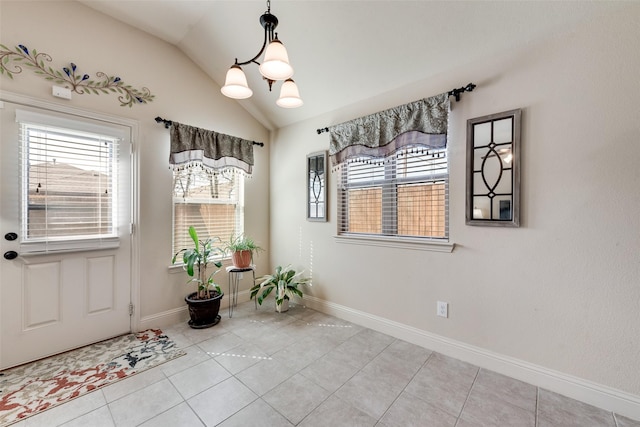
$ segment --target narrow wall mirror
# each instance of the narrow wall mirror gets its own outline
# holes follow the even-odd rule
[[[307,154],[307,219],[310,221],[327,221],[326,181],[327,174],[326,151]]]
[[[466,193],[466,225],[472,225],[514,227],[519,227],[520,219],[520,137],[521,109],[518,109],[467,120],[467,160]]]

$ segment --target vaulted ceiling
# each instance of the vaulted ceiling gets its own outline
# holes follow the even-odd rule
[[[254,94],[251,98],[239,101],[254,117],[270,129],[278,128],[352,104],[452,69],[456,69],[479,58],[523,45],[570,30],[578,24],[606,11],[614,2],[557,1],[340,1],[272,0],[271,11],[279,20],[277,32],[287,50],[304,105],[296,109],[283,109],[275,105],[281,83],[276,83],[271,94],[256,65],[250,64],[243,67]],[[258,19],[267,9],[266,1],[240,0],[223,1],[159,0],[79,0],[83,4],[158,37],[178,47],[219,85],[224,85],[225,73],[237,57],[239,61],[248,60],[258,53],[265,35]]]

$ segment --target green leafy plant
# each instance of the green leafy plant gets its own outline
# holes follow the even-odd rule
[[[263,249],[258,246],[252,238],[242,234],[234,236],[231,236],[228,242],[225,243],[224,248],[225,252],[229,253],[247,250],[254,252]]]
[[[195,227],[189,226],[189,234],[194,243],[194,247],[180,249],[172,258],[173,265],[181,254],[182,256],[183,268],[191,278],[187,283],[197,283],[197,299],[207,299],[211,297],[210,291],[212,287],[216,292],[221,293],[221,289],[219,285],[214,282],[213,276],[218,272],[222,265],[221,261],[213,260],[213,257],[224,254],[219,247],[214,245],[214,239],[209,238],[204,240],[199,240]],[[217,269],[212,273],[207,275],[207,268],[210,263],[214,265]]]
[[[230,255],[234,266],[241,268],[249,267],[253,261],[254,253],[262,249],[255,243],[253,239],[243,234],[231,236],[229,240],[224,247],[225,252]]]
[[[310,283],[310,278],[302,278],[303,271],[297,272],[289,265],[284,268],[280,266],[276,267],[274,274],[263,276],[257,279],[258,283],[251,288],[250,299],[257,298],[258,303],[261,305],[265,298],[271,294],[275,290],[276,305],[281,305],[284,300],[288,300],[295,295],[303,298],[303,293],[298,287]]]

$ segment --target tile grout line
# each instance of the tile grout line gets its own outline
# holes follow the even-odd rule
[[[189,406],[186,398],[174,384],[166,373],[160,369],[160,371],[164,377],[168,382],[176,391],[182,400],[175,405],[159,413],[155,414],[150,418],[141,422],[140,424],[143,424],[175,408],[183,403],[187,404],[192,412],[200,419],[197,413]],[[116,425],[114,419],[114,425]],[[193,365],[198,366],[199,364]],[[204,361],[200,363],[205,363]],[[181,372],[185,370],[179,371]],[[163,380],[157,381],[159,382]]]
[[[612,412],[612,415],[614,423],[614,427],[619,427],[619,425],[615,412]]]
[[[394,340],[386,346],[374,357],[357,372],[359,373],[361,372],[378,357],[387,349],[394,343],[399,341],[399,339],[395,338],[394,339]],[[375,424],[379,424],[384,416],[393,405],[395,402],[400,396],[406,387],[405,385],[398,395],[384,412],[378,419]]]
[[[224,370],[231,376],[199,392],[198,394],[210,389],[230,378],[235,377],[226,367],[218,363],[210,352],[203,349],[199,344],[200,344],[208,339],[204,339],[186,348],[192,347],[196,348],[209,358],[194,365],[190,365],[190,366],[177,372],[172,375],[176,375],[201,364],[213,361],[219,365]],[[189,409],[204,426],[208,425],[191,405],[186,397],[175,386],[168,375],[163,370],[162,373],[169,382],[176,390],[182,399],[182,402],[179,403],[161,413],[165,413],[183,403],[185,403]],[[161,414],[157,414],[150,419],[150,420],[155,418]]]
[[[227,419],[232,417],[243,409],[252,404],[258,400],[262,401],[291,424],[296,425],[301,423],[314,411],[330,398],[335,392],[328,394],[330,395],[315,407],[298,422],[294,424],[291,420],[279,411],[263,398],[264,395],[278,387],[293,377],[298,374],[313,382],[313,380],[300,372],[315,361],[312,361],[303,366],[293,374],[276,385],[262,395],[257,395],[257,398],[247,405],[228,417]],[[308,321],[299,317],[292,315],[289,316],[293,319],[290,323],[297,322],[303,322],[310,326]],[[239,378],[236,378],[237,375],[231,374],[234,378],[246,387],[253,392],[253,390]],[[324,353],[315,360],[316,361],[327,355],[332,350],[329,350]],[[237,373],[239,374],[250,368],[250,366]],[[283,348],[270,355],[271,358],[276,353],[284,349]],[[296,342],[300,341],[296,338]],[[322,388],[322,386],[315,384]],[[350,340],[353,337],[349,337]],[[245,340],[240,337],[243,341]],[[342,342],[348,341],[346,340]]]
[[[174,387],[182,399],[182,401],[162,412],[153,416],[153,417],[148,420],[145,420],[142,424],[147,422],[157,417],[162,414],[167,412],[178,406],[182,403],[185,403],[201,422],[200,418],[196,412],[191,407],[187,401],[185,397],[176,387],[171,380],[167,373],[161,370],[162,373],[171,386]],[[187,356],[186,350],[184,356]],[[179,372],[185,371],[184,369]],[[200,363],[205,363],[204,361]],[[199,365],[194,365],[197,366]]]
[[[328,400],[332,396],[338,391],[336,390],[330,394],[315,407],[304,416],[299,422],[294,424],[292,421],[266,401],[264,402],[268,405],[285,419],[289,422],[295,426],[300,425],[307,418],[318,408]],[[338,347],[339,345],[332,349],[325,352],[320,356],[313,361],[308,363],[299,369],[292,375],[288,379],[281,382],[278,386],[283,383],[297,374],[312,382],[321,388],[324,389],[321,385],[317,384],[310,378],[302,374],[302,370],[306,369],[310,365],[315,362],[323,358],[328,354],[334,349]],[[306,323],[306,325],[310,325],[308,319],[300,319],[293,316],[297,321],[301,321]],[[350,336],[348,339],[343,341],[340,345],[345,342],[354,337]],[[277,386],[270,389],[270,391],[276,388]],[[337,389],[339,390],[342,386]],[[350,380],[353,376],[349,378]]]
[[[434,353],[435,352],[431,350],[427,350],[430,352],[428,357],[416,371],[391,404],[377,421],[376,425],[378,425],[394,404],[400,397],[416,376],[420,371],[429,361]],[[394,342],[402,341],[403,340],[397,339]]]
[[[114,417],[110,406],[109,403],[108,403],[105,395],[103,389],[99,390],[102,394],[105,401],[105,405],[109,414],[111,420],[114,426],[116,426],[115,418]]]
[[[395,337],[394,340],[383,349],[373,358],[364,366],[349,379],[343,385],[356,375],[361,372],[387,349],[394,343],[400,341]],[[406,387],[406,385],[400,392],[397,397],[393,400],[389,406],[383,413],[376,421],[376,426],[380,423],[382,419],[389,410],[397,400],[400,396]]]
[[[252,365],[243,369],[236,374],[234,374],[216,360],[217,357],[226,353],[242,345],[242,344],[235,345],[223,352],[216,354],[206,350],[200,346],[201,343],[208,340],[208,339],[204,339],[193,345],[205,354],[206,354],[209,359],[200,363],[205,363],[208,361],[213,361],[229,374],[229,377],[217,383],[198,393],[206,392],[205,391],[217,386],[223,382],[233,378],[256,395],[256,399],[254,399],[246,405],[236,411],[223,420],[221,420],[219,424],[225,421],[255,402],[262,398],[239,379],[235,376],[254,365]],[[204,426],[208,425],[201,417],[179,390],[177,390],[191,411]],[[245,339],[233,333],[233,331],[229,331],[224,334],[233,334],[244,343],[248,342]],[[214,337],[209,338],[209,339],[216,338]]]
[[[358,374],[363,371],[363,369],[367,366],[389,347],[399,339],[394,338],[394,340],[380,351],[377,355],[361,368],[359,368],[356,372],[343,382],[343,384],[334,391],[329,394],[326,399],[325,399],[306,415],[299,423],[294,425],[298,425],[301,423],[315,411],[319,407],[338,392],[348,382],[352,379]],[[321,385],[315,383],[312,379],[305,376],[301,372],[303,368],[296,372],[313,382],[320,387],[324,389]],[[345,342],[350,341],[354,336],[363,331],[359,331],[359,332],[351,336],[340,344],[341,346]],[[320,358],[316,359],[316,361],[324,357],[332,351],[330,350],[324,354]],[[348,405],[364,413],[365,412],[350,404]],[[376,421],[376,426],[380,421],[381,417]],[[338,344],[334,349],[340,346]]]
[[[534,423],[535,427],[538,427],[538,423],[539,419],[538,415],[539,411],[539,394],[540,388],[538,387],[536,387],[536,403],[535,408]]]
[[[463,412],[470,396],[474,386],[475,386],[478,377],[480,372],[481,368],[478,368],[474,377],[473,383],[472,383],[471,387],[470,387],[464,402],[457,417],[454,427],[458,425],[458,423],[460,420]]]

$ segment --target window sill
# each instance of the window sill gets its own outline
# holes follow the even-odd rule
[[[183,269],[184,264],[181,262],[177,262],[174,264],[172,264],[168,266],[168,270],[170,274],[174,274],[179,273],[185,271],[184,267]],[[225,269],[225,265],[230,263],[231,258],[228,255],[227,257],[219,258],[215,258],[211,261],[210,262],[220,261],[224,264],[223,265],[220,269],[221,270]],[[212,268],[216,269],[215,268],[215,266],[210,266],[208,271],[214,271],[210,269]]]
[[[441,241],[416,238],[383,236],[345,235],[338,235],[334,237],[337,243],[371,246],[388,247],[404,249],[441,252],[447,253],[451,253],[455,247],[455,243]]]
[[[185,271],[183,268],[183,264],[172,264],[174,265],[169,265],[168,268],[169,273],[174,274],[184,271]]]

